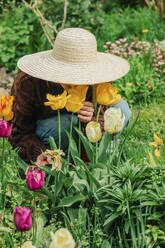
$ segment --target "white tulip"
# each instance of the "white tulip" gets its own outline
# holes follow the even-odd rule
[[[27,241],[20,247],[23,248],[36,248],[36,247],[32,245],[32,241]]]
[[[86,133],[87,137],[89,140],[89,141],[94,143],[100,140],[102,136],[101,127],[100,129],[100,124],[96,122],[92,121],[88,123],[86,127]]]
[[[104,129],[105,131],[111,133],[109,134],[114,134],[120,132],[123,128],[124,123],[125,119],[125,118],[124,114],[122,118],[122,116],[120,108],[110,108],[106,110],[104,114]]]
[[[49,247],[50,248],[75,248],[75,242],[70,232],[65,228],[61,228],[55,232],[55,235],[52,231],[51,234],[52,241]]]

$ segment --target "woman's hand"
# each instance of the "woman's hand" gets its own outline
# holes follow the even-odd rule
[[[94,110],[93,103],[88,101],[86,101],[83,103],[83,107],[79,110],[77,114],[78,114],[78,119],[79,117],[80,121],[84,122],[88,122],[91,121],[91,120],[93,116]]]

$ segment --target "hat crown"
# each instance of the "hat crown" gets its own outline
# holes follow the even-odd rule
[[[94,35],[88,31],[80,28],[68,28],[63,30],[58,33],[54,44],[53,53],[54,58],[59,61],[70,63],[74,63],[79,64],[96,62],[97,58],[97,44],[96,39]]]

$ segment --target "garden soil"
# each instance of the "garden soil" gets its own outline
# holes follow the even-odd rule
[[[1,67],[0,70],[0,96],[1,94],[10,95],[10,91],[13,83],[14,81],[14,77],[12,73],[8,73],[7,74],[6,69],[5,67]]]

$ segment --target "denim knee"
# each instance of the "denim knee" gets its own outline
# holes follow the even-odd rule
[[[37,121],[35,133],[38,135],[40,139],[44,144],[49,146],[49,138],[50,136],[53,137],[56,143],[56,144],[58,148],[59,142],[59,133],[58,116],[56,116],[42,120],[39,120]],[[70,131],[71,117],[72,114],[70,113],[64,113],[60,115],[61,141],[61,149],[65,152],[67,152],[69,142],[68,137],[65,130]],[[76,115],[74,115],[73,122],[73,126],[77,126],[78,124],[78,119]],[[76,132],[73,130],[72,134],[73,138],[77,139]]]

